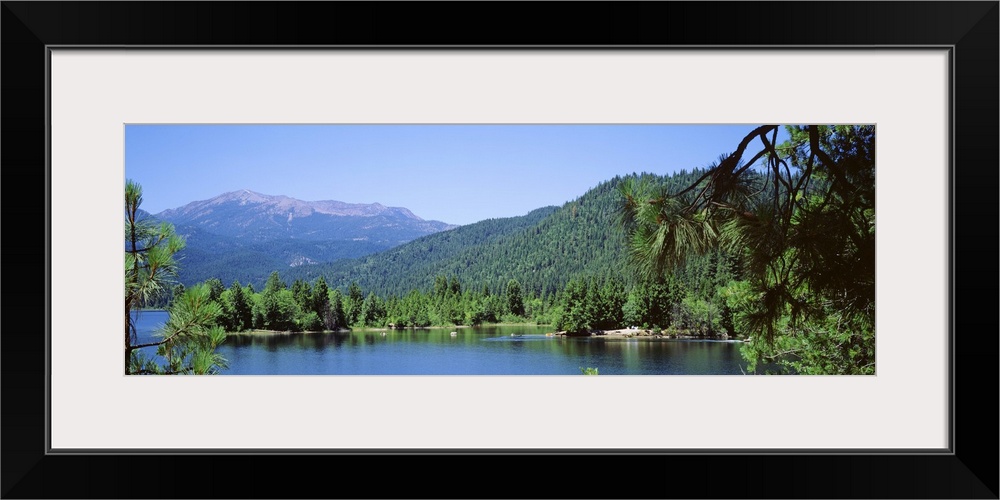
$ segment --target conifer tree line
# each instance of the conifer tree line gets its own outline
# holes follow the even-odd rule
[[[595,275],[571,279],[562,288],[550,293],[526,290],[517,279],[511,278],[501,287],[466,285],[455,276],[436,276],[432,285],[424,289],[413,289],[402,295],[384,295],[366,290],[354,281],[344,290],[330,288],[323,276],[310,283],[297,278],[289,285],[277,271],[272,271],[262,291],[235,281],[227,288],[216,277],[203,283],[211,290],[210,298],[219,308],[217,323],[230,332],[258,329],[280,331],[330,331],[354,328],[413,328],[436,326],[471,326],[500,323],[533,323],[571,332],[622,328],[632,326],[692,335],[734,335],[732,314],[722,290],[736,278],[733,256],[720,252],[693,259],[678,275],[665,280],[639,281],[616,274]]]

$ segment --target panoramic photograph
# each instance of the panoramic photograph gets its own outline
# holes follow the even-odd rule
[[[534,125],[216,125],[130,124],[125,126],[124,232],[125,306],[124,372],[128,375],[875,375],[875,360],[875,125],[600,125],[596,124]]]

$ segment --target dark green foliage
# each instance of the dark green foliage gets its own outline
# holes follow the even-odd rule
[[[571,280],[559,294],[557,303],[549,308],[553,310],[555,325],[558,329],[574,333],[584,332],[593,329],[601,330],[622,328],[626,320],[628,294],[624,281],[617,277],[588,278]],[[546,309],[544,300],[531,301],[544,311]]]
[[[385,326],[387,316],[386,305],[383,299],[370,292],[363,302],[360,313],[360,322],[363,326],[372,327],[378,327]]]
[[[254,328],[281,331],[296,331],[300,329],[301,322],[296,322],[296,318],[300,314],[301,309],[296,301],[293,293],[282,280],[277,271],[271,273],[263,290],[254,300],[253,308]]]
[[[311,280],[324,275],[331,287],[345,289],[354,280],[367,290],[374,291],[381,296],[395,295],[401,297],[413,289],[423,290],[433,285],[436,276],[456,276],[466,283],[486,283],[492,290],[501,290],[507,279],[470,280],[470,276],[458,272],[479,259],[476,255],[478,249],[488,247],[510,235],[532,227],[554,211],[557,207],[545,207],[521,217],[491,219],[426,236],[375,255],[354,260],[343,260],[331,263],[296,267],[288,270],[287,275]]]
[[[794,373],[874,373],[875,143],[874,126],[825,126],[787,127],[792,140],[776,145],[777,125],[755,128],[739,145],[702,176],[682,189],[673,190],[636,183],[622,185],[621,223],[629,235],[631,260],[641,275],[649,277],[662,276],[665,271],[677,272],[693,290],[674,310],[681,327],[698,331],[735,330],[754,337],[743,352],[751,363],[775,363]],[[700,268],[690,256],[704,258],[714,248],[725,249],[743,265],[734,267],[720,258]],[[727,279],[743,280],[722,287]],[[677,270],[687,261],[687,273]],[[751,147],[759,139],[760,148]]]
[[[645,328],[665,328],[673,326],[673,311],[686,295],[686,289],[680,281],[671,277],[658,280],[644,280],[637,283],[628,294],[623,309],[624,322],[630,326],[635,326]]]
[[[285,289],[274,292],[270,292],[266,291],[262,293],[260,303],[260,315],[262,321],[258,328],[270,330],[283,331],[293,331],[298,330],[297,326],[295,322],[295,318],[299,310],[292,294],[289,290]]]
[[[263,293],[275,293],[279,291],[287,288],[287,286],[281,278],[278,271],[272,271],[269,276],[264,288]]]
[[[317,280],[312,290],[312,294],[309,301],[309,310],[315,313],[320,321],[321,329],[328,329],[332,330],[337,328],[337,319],[331,306],[329,295],[329,289],[324,278],[320,276]]]
[[[422,293],[417,290],[413,290],[399,300],[394,297],[390,299],[387,315],[388,323],[398,328],[409,327],[425,327],[431,325],[429,302],[428,298]]]
[[[238,281],[234,281],[230,288],[220,295],[220,300],[223,311],[223,318],[220,322],[228,331],[239,332],[252,327],[252,304],[247,292]]]
[[[587,331],[597,322],[596,303],[586,280],[571,280],[563,292],[561,302],[562,312],[556,323],[556,328],[572,333],[578,333]]]
[[[324,319],[328,328],[332,330],[337,330],[349,327],[345,310],[343,304],[344,298],[340,291],[335,289],[329,292],[330,315]]]
[[[218,302],[225,288],[223,284],[218,278],[212,278],[204,282],[209,287],[210,293],[209,300],[216,302]]]
[[[347,296],[344,304],[344,308],[348,324],[353,325],[357,324],[361,316],[361,311],[363,303],[363,295],[359,286],[356,282],[352,282],[349,287]]]
[[[299,329],[303,331],[324,331],[324,325],[319,315],[314,311],[309,311],[300,315],[296,320]]]
[[[592,285],[596,292],[597,301],[595,322],[593,326],[598,329],[613,329],[622,327],[624,323],[624,307],[627,296],[624,282],[620,278],[610,277],[599,283]]]
[[[293,283],[291,289],[296,302],[301,309],[306,310],[313,310],[312,291],[309,284],[297,278]]]
[[[507,284],[506,291],[505,291],[507,299],[507,309],[510,314],[517,316],[524,316],[524,307],[520,283],[515,279],[511,279]]]

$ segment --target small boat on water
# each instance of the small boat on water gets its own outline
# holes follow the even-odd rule
[[[452,331],[451,333],[450,331],[450,336],[457,336],[457,332],[456,331]]]

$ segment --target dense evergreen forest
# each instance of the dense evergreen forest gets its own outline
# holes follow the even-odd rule
[[[536,210],[523,217],[492,219],[427,236],[387,251],[350,261],[341,261],[326,265],[306,266],[280,271],[290,279],[312,280],[323,275],[330,285],[344,290],[353,282],[380,295],[402,295],[411,290],[428,288],[437,276],[454,276],[467,286],[495,290],[502,289],[510,279],[517,279],[525,290],[536,295],[550,295],[563,289],[569,280],[601,276],[615,276],[630,280],[626,260],[626,243],[618,219],[620,200],[619,188],[624,179],[645,180],[671,190],[693,181],[704,172],[697,170],[690,172],[684,171],[669,177],[646,174],[615,178],[600,184],[579,198],[560,207],[548,207]]]
[[[345,290],[351,282],[358,282],[362,287],[382,295],[402,295],[413,289],[426,289],[440,275],[458,275],[469,284],[484,285],[497,289],[513,276],[510,269],[496,269],[495,266],[522,266],[518,259],[505,256],[508,250],[503,250],[520,241],[529,233],[536,233],[538,226],[558,211],[557,207],[538,208],[524,216],[486,220],[420,238],[387,251],[356,259],[284,270],[282,274],[291,279],[309,281],[323,275],[331,285]],[[484,264],[500,257],[508,262],[502,263],[493,262],[493,270],[500,274],[491,274]]]

